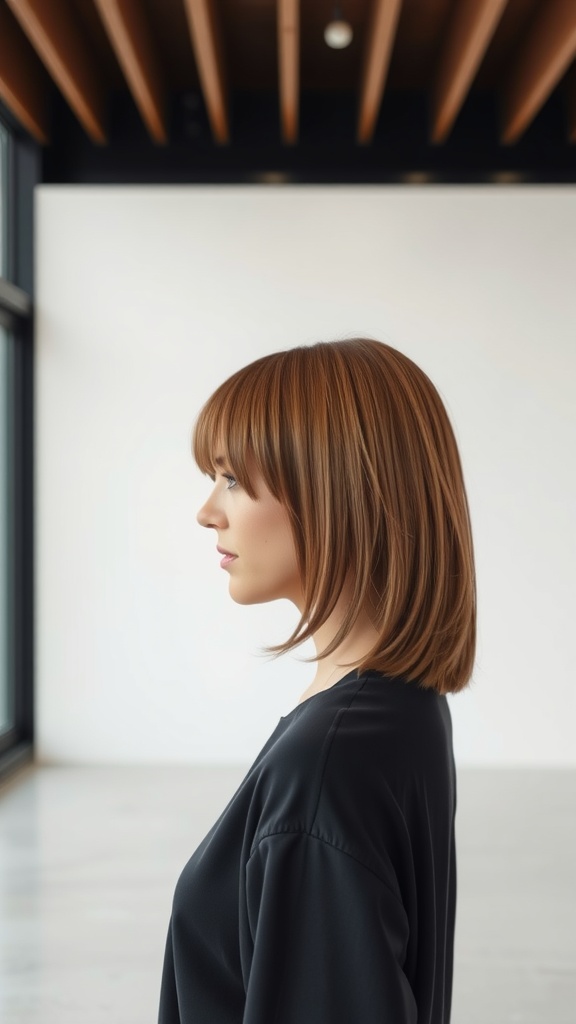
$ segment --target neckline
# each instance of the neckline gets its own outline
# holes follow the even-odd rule
[[[340,685],[352,680],[358,681],[364,676],[371,673],[365,672],[359,675],[357,668],[353,668],[345,675],[324,689],[312,694],[304,700],[297,703],[286,715],[280,716],[280,720],[284,721],[291,717],[297,710],[303,708],[316,698],[321,697]]]

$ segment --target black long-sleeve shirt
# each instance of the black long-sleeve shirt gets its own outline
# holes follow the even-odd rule
[[[399,678],[353,670],[332,686],[306,699],[281,718],[232,798],[185,866],[176,884],[167,938],[160,995],[159,1024],[447,1024],[450,1020],[456,899],[455,831],[456,781],[450,713],[446,697]]]

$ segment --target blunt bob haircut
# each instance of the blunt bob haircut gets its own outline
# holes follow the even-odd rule
[[[260,649],[274,659],[302,644],[328,619],[345,585],[351,588],[346,614],[332,642],[312,662],[331,655],[347,636],[363,608],[378,632],[378,641],[357,666],[359,674],[370,669],[409,680],[443,694],[461,691],[471,679],[476,647],[476,583],[470,516],[459,451],[446,409],[432,381],[410,358],[385,343],[364,337],[294,347],[258,358],[223,382],[202,407],[192,431],[192,452],[200,471],[215,478],[214,458],[220,445],[231,472],[252,500],[257,500],[247,467],[247,456],[253,459],[271,494],[288,509],[305,603],[299,623],[286,642]]]

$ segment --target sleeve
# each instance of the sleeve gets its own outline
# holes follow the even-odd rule
[[[403,968],[409,930],[406,912],[394,889],[355,858],[329,842],[305,832],[280,832],[261,839],[246,865],[246,896],[251,955],[247,979],[244,1024],[417,1024],[417,1005]]]

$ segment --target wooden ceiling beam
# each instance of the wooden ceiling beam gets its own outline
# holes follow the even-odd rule
[[[506,83],[501,102],[501,131],[500,140],[502,144],[513,144],[526,129],[539,111],[570,64],[576,53],[576,3],[572,0],[545,0],[538,9],[523,45]]]
[[[440,143],[445,141],[462,106],[508,0],[462,0],[454,8],[445,36],[432,89],[431,104],[431,122],[430,143]]]
[[[140,0],[94,0],[112,47],[125,76],[128,86],[152,140],[158,143],[167,144],[167,133],[165,115],[166,94],[151,30]]]
[[[299,0],[278,0],[277,5],[279,75],[279,86],[282,142],[290,144],[297,142],[298,136],[300,31]]]
[[[73,10],[64,0],[7,0],[8,4],[44,65],[94,143],[103,144],[107,142],[104,125],[105,113],[104,95],[98,79],[97,69]]]
[[[209,120],[215,140],[220,143],[230,142],[226,74],[222,37],[215,8],[215,0],[184,0],[193,49]]]
[[[370,142],[373,136],[380,108],[402,4],[402,0],[374,0],[367,32],[367,40],[362,69],[357,134],[357,142],[362,144]]]
[[[20,26],[7,7],[2,4],[0,8],[0,97],[23,127],[43,146],[49,143],[48,97],[51,83],[44,67]]]

